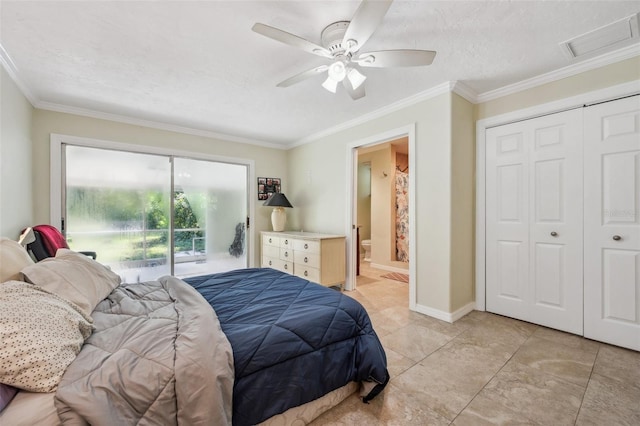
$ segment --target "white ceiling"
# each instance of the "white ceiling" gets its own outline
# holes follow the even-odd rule
[[[332,21],[350,20],[360,1],[123,1],[0,1],[0,43],[13,63],[14,73],[37,106],[90,113],[110,114],[232,136],[236,139],[285,146],[450,81],[460,81],[478,95],[580,62],[567,59],[557,44],[640,11],[639,1],[395,1],[363,51],[407,48],[438,51],[434,63],[428,67],[380,69],[366,68],[366,96],[354,102],[342,89],[333,95],[322,88],[322,75],[287,88],[275,87],[279,82],[295,74],[326,63],[324,59],[264,37],[250,30],[256,21],[279,28],[319,44],[321,30]]]

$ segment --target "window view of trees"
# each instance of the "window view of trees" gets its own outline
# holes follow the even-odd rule
[[[164,263],[169,255],[170,201],[162,191],[96,187],[67,187],[67,222],[73,224],[74,233],[67,236],[70,246],[75,249],[90,248],[100,254],[101,261],[109,263],[114,262],[143,261]],[[206,214],[206,203],[205,196],[196,194],[190,197],[192,201],[181,191],[175,191],[174,196],[174,214],[175,228],[174,245],[176,253],[187,252],[204,254],[205,249],[203,223],[198,220]]]

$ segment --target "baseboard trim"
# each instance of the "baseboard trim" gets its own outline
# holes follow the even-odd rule
[[[392,272],[407,274],[409,274],[409,270],[407,269],[399,268],[391,266],[381,264],[373,263],[369,263],[372,268],[384,270]]]
[[[422,305],[416,303],[415,311],[450,323],[452,323],[463,317],[467,314],[475,309],[475,302],[471,302],[466,305],[451,313],[443,311]]]

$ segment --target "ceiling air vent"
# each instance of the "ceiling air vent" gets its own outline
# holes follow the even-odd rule
[[[566,41],[559,44],[569,59],[573,59],[585,55],[593,53],[603,53],[623,47],[638,41],[639,37],[639,14],[632,15]]]

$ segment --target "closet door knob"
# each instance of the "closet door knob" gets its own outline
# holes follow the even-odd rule
[[[614,235],[612,238],[613,240],[618,241],[622,240],[622,237],[618,235]]]
[[[549,234],[554,237],[558,236],[558,233],[555,231],[553,231]]]

